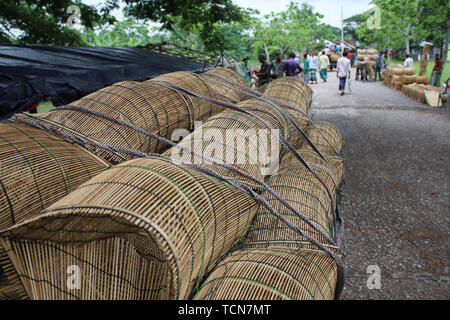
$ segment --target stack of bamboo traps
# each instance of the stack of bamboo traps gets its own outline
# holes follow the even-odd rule
[[[32,299],[303,299],[331,299],[338,296],[342,285],[341,251],[339,245],[339,218],[336,214],[337,195],[343,174],[343,162],[339,155],[343,140],[337,128],[327,122],[311,123],[307,116],[312,97],[312,89],[298,78],[283,78],[268,84],[262,97],[251,99],[239,89],[244,85],[228,70],[219,69],[204,76],[182,73],[169,74],[142,83],[126,82],[106,88],[74,103],[70,107],[37,117],[51,127],[99,143],[83,145],[87,150],[44,131],[22,125],[27,130],[61,140],[60,147],[49,153],[56,161],[48,172],[60,179],[58,194],[36,209],[37,213],[0,228],[0,246],[7,254],[8,266],[14,270],[14,281],[22,286],[20,296]],[[68,175],[77,167],[65,158],[63,143],[71,145],[72,156],[89,158],[92,167],[98,161],[95,173],[74,178],[68,190]],[[195,130],[165,152],[162,139],[169,137],[174,129]],[[146,157],[127,160],[137,155],[115,152],[117,148],[141,151]],[[35,185],[39,192],[51,193],[48,182]],[[91,127],[76,120],[86,114]],[[94,132],[96,125],[109,134]],[[199,126],[194,125],[194,120],[206,120]],[[307,144],[300,131],[307,131]],[[50,143],[38,137],[39,145]],[[20,161],[21,170],[25,170],[25,161]],[[222,76],[236,81],[220,81]],[[160,137],[150,139],[148,132]],[[114,162],[112,167],[101,158]],[[280,144],[290,153],[281,152]],[[158,156],[148,152],[164,152]],[[220,88],[220,83],[232,84]],[[16,116],[17,121],[28,116]],[[47,179],[48,175],[36,179]]]
[[[429,79],[425,76],[416,76],[415,68],[406,68],[399,65],[395,65],[393,66],[389,66],[384,73],[384,83],[388,86],[398,91],[401,91],[403,85],[406,84],[416,83],[421,84],[427,84]]]
[[[372,80],[376,79],[375,78],[376,64],[378,57],[378,53],[376,49],[369,49],[365,50],[361,49],[358,49],[357,52],[358,66],[362,66],[367,55],[369,57],[368,68],[368,77]]]
[[[299,227],[308,236],[324,244],[333,255],[320,250],[305,237],[288,226],[265,208],[261,206],[246,237],[235,250],[218,263],[202,284],[194,299],[236,299],[240,300],[267,299],[333,299],[342,284],[342,278],[339,280],[338,262],[340,262],[341,251],[334,241],[338,232],[335,227],[335,219],[331,213],[332,203],[336,201],[338,187],[342,178],[342,161],[337,154],[331,155],[336,162],[325,161],[318,154],[302,148],[300,152],[323,180],[323,185],[302,165],[290,158],[283,158],[280,172],[268,179],[268,185],[278,192],[287,203],[309,218],[310,224],[291,212],[269,193],[263,193],[263,197],[290,222]],[[341,147],[340,137],[328,134],[332,131],[321,130],[319,126],[310,129],[310,131],[320,131],[332,145],[332,149],[339,151]],[[331,196],[326,192],[325,184],[331,191]]]
[[[415,68],[405,68],[401,66],[392,66],[387,68],[385,74],[384,83],[388,86],[402,92],[405,95],[419,102],[427,104],[434,107],[438,106],[439,93],[443,90],[441,88],[430,85],[428,76],[419,76],[415,75]],[[440,106],[448,100],[447,95],[441,95],[441,99],[439,102]]]
[[[401,88],[402,93],[413,99],[422,103],[428,103],[429,105],[436,106],[436,105],[427,102],[427,93],[431,93],[438,96],[442,89],[428,84],[419,84],[413,83],[415,84],[405,85]],[[441,95],[441,99],[440,105],[442,106],[448,99],[447,95]]]
[[[71,104],[68,108],[64,107],[54,111],[33,116],[18,113],[10,123],[0,124],[4,152],[0,155],[1,165],[0,180],[2,184],[0,224],[0,231],[12,225],[34,217],[55,202],[109,166],[108,162],[100,157],[115,162],[120,162],[130,157],[129,153],[120,153],[102,148],[100,144],[112,145],[126,150],[135,148],[144,152],[157,152],[166,148],[164,144],[139,133],[136,129],[122,126],[112,120],[115,118],[127,122],[135,127],[155,133],[169,139],[173,129],[193,129],[194,121],[204,119],[220,111],[222,108],[212,103],[195,98],[154,83],[120,82],[91,94]],[[0,287],[0,298],[23,297],[23,288],[3,248],[0,245],[0,265],[2,269]],[[181,72],[168,74],[155,79],[178,85],[212,98],[217,97],[211,88],[192,74]],[[53,129],[57,132],[64,132],[66,138],[72,135],[93,141],[92,145],[82,143],[83,148],[49,132],[31,127],[35,122]],[[94,151],[99,157],[88,151]]]

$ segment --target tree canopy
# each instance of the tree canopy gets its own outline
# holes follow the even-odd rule
[[[80,45],[84,44],[80,33],[75,29],[67,27],[66,23],[70,15],[67,12],[68,7],[72,5],[78,6],[80,10],[81,24],[86,27],[90,28],[107,23],[113,23],[117,20],[109,14],[112,8],[111,4],[106,4],[101,10],[97,10],[95,7],[87,5],[78,0],[9,0],[0,2],[0,41],[5,42],[29,43],[63,45]]]
[[[239,7],[230,0],[121,0],[104,0],[96,7],[85,4],[80,0],[10,0],[0,2],[0,42],[8,42],[29,44],[111,46],[118,45],[126,45],[133,46],[164,41],[215,54],[222,53],[241,59],[245,56],[263,53],[272,59],[277,51],[286,54],[291,51],[299,53],[309,50],[321,49],[324,39],[336,42],[340,41],[340,29],[321,22],[323,15],[315,11],[313,7],[307,3],[297,3],[293,1],[283,10],[260,17],[256,10]],[[391,48],[404,50],[409,53],[411,43],[417,44],[424,40],[444,49],[443,55],[449,42],[450,0],[371,0],[379,10],[381,17],[379,28],[372,28],[368,22],[373,14],[372,9],[345,19],[345,40],[357,40],[364,46],[374,46],[380,49]],[[72,4],[79,7],[82,28],[71,28],[66,25],[71,14],[67,10]],[[115,9],[122,9],[126,18],[122,21],[117,21],[111,13]]]

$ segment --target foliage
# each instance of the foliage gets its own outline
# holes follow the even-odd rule
[[[190,1],[178,0],[124,0],[128,6],[125,11],[126,14],[147,21],[152,21],[162,23],[162,29],[173,31],[177,28],[186,32],[195,31],[206,44],[211,40],[211,36],[217,32],[217,24],[225,24],[244,21],[247,11],[236,5],[230,0],[194,0]]]
[[[432,42],[435,46],[442,47],[446,36],[447,23],[450,19],[450,5],[448,0],[373,0],[372,2],[381,10],[381,24],[380,29],[374,29],[368,28],[367,19],[371,16],[372,12],[367,12],[346,19],[346,26],[349,30],[354,29],[358,39],[363,45],[374,45],[380,49],[383,49],[387,47],[395,49],[404,49],[408,54],[411,42],[419,43],[424,40]]]
[[[113,25],[112,28],[106,29],[96,32],[88,28],[84,28],[82,36],[85,43],[90,46],[132,46],[145,45],[150,42],[152,39],[147,25],[134,19],[129,19],[122,21],[120,21]]]
[[[276,13],[267,14],[262,21],[256,21],[253,26],[253,32],[255,40],[252,45],[255,54],[264,53],[273,58],[277,51],[285,54],[290,51],[301,52],[318,46],[322,47],[321,40],[336,40],[339,34],[339,29],[319,22],[324,17],[320,13],[314,12],[313,7],[306,3],[299,4],[291,2],[286,10]]]
[[[72,1],[68,0],[9,0],[0,2],[0,39],[2,42],[33,43],[61,45],[80,45],[84,44],[79,31],[66,27],[66,22],[70,15],[66,11],[70,5],[77,5],[80,9],[82,25],[91,29],[98,25],[115,22],[115,19],[109,15],[111,9],[108,5],[99,11],[94,7],[84,4],[79,0]]]

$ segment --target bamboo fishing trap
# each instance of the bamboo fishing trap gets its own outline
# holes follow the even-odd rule
[[[162,110],[170,114],[184,108],[191,111],[181,125],[192,130],[193,119],[209,119],[188,136],[161,155],[149,154],[165,150],[156,143],[167,144],[166,138],[175,127],[144,126],[132,110],[116,122],[117,111],[132,105],[129,99],[109,108],[98,102],[86,109],[95,109],[96,113],[76,108],[63,108],[57,111],[92,115],[106,121],[104,129],[129,130],[135,137],[130,144],[130,157],[122,149],[124,140],[93,134],[86,138],[86,148],[118,164],[101,172],[34,217],[0,231],[0,242],[5,249],[27,296],[32,299],[215,299],[331,299],[340,295],[343,279],[343,268],[340,258],[338,219],[335,212],[337,193],[343,172],[343,163],[339,155],[343,139],[335,127],[326,123],[312,124],[307,115],[312,96],[312,90],[300,80],[293,78],[280,79],[269,84],[262,93],[244,88],[242,82],[219,81],[222,76],[232,78],[228,70],[216,70],[218,76],[178,74],[162,76],[143,83],[126,83],[127,88],[147,88],[160,99],[164,96],[170,101],[180,96],[178,108]],[[259,160],[249,161],[251,155],[258,154],[257,146],[240,137],[230,146],[226,144],[225,149],[232,150],[233,161],[218,161],[218,154],[205,152],[211,147],[211,137],[196,137],[196,132],[209,130],[222,135],[227,130],[264,130],[268,156],[272,150],[273,136],[290,152],[281,159],[281,170],[265,180],[261,171],[265,164]],[[67,289],[67,267],[79,267],[81,277],[78,290]],[[177,162],[170,158],[175,149],[187,153],[193,161]],[[67,125],[59,126],[65,117],[55,120],[43,114],[43,121],[54,121],[49,130],[56,127],[68,134]],[[96,101],[111,95],[97,92]],[[243,155],[244,162],[235,164],[237,155]],[[121,162],[141,154],[146,157]],[[153,117],[149,114],[140,118],[155,121]],[[101,100],[110,107],[114,100]],[[232,98],[220,100],[225,94]],[[260,228],[266,224],[273,229]]]

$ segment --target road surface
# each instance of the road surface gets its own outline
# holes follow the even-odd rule
[[[343,134],[343,144],[342,153],[345,160],[345,180],[342,187],[340,211],[345,221],[345,233],[344,246],[347,277],[342,299],[450,299],[450,196],[449,188],[450,146],[450,112],[448,108],[432,108],[409,98],[379,82],[356,82],[352,76],[351,92],[341,97],[338,93],[338,83],[335,72],[329,72],[329,82],[311,85],[314,95],[311,113],[314,120],[327,120],[338,126]],[[380,269],[380,289],[368,288],[369,267],[373,270]]]

